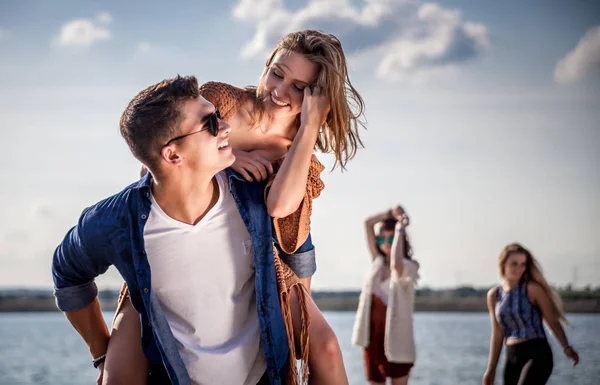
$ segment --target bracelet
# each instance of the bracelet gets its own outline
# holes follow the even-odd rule
[[[571,351],[573,351],[573,348],[569,345],[567,346],[563,349],[563,353],[567,354],[565,353],[570,350]]]
[[[93,367],[97,369],[101,364],[105,362],[106,356],[106,354],[104,354],[94,359],[93,360]]]

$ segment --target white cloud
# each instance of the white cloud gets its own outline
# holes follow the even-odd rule
[[[282,4],[282,0],[240,0],[240,2],[233,8],[232,13],[234,17],[243,20],[260,20],[268,16],[270,12],[274,9],[280,8]]]
[[[110,23],[111,19],[110,15],[107,13],[102,13],[97,16],[97,22],[89,19],[77,19],[69,21],[61,27],[58,39],[58,44],[64,46],[70,46],[89,47],[95,43],[108,40],[112,38],[112,35],[109,29],[100,25]]]
[[[306,28],[318,28],[334,34],[342,41],[347,55],[351,59],[368,57],[370,63],[379,63],[374,72],[380,77],[390,80],[426,80],[436,76],[455,72],[461,64],[479,56],[489,47],[487,29],[484,25],[463,20],[461,11],[444,8],[434,3],[417,4],[409,0],[364,0],[360,6],[353,5],[347,0],[311,0],[302,8],[292,10],[285,8],[281,0],[240,0],[232,11],[232,17],[238,20],[256,24],[255,35],[243,47],[241,53],[243,57],[266,56],[282,36],[291,31]]]
[[[573,83],[592,73],[600,73],[600,24],[588,30],[578,43],[576,47],[557,63],[554,73],[554,78],[556,82],[563,83]]]
[[[484,52],[489,45],[486,27],[480,24],[462,21],[460,10],[446,10],[435,4],[422,5],[417,13],[418,23],[409,31],[391,43],[376,72],[382,77],[394,80],[406,80],[423,81],[433,77],[454,73],[460,64],[475,57]]]

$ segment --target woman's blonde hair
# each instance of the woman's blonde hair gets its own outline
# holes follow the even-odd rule
[[[329,114],[316,142],[316,148],[325,153],[335,153],[334,169],[339,163],[343,170],[347,162],[354,157],[358,148],[363,146],[359,133],[359,127],[366,127],[361,119],[364,111],[364,100],[350,82],[348,74],[346,59],[340,41],[333,35],[317,30],[308,29],[291,33],[282,38],[266,62],[266,66],[259,80],[256,90],[257,101],[256,108],[260,118],[262,111],[262,105],[260,101],[266,96],[264,87],[265,79],[273,61],[280,52],[295,52],[301,54],[310,61],[320,65],[321,69],[316,84],[328,97],[331,107]]]
[[[556,291],[550,287],[546,280],[538,263],[529,250],[517,243],[513,243],[506,246],[500,255],[499,260],[499,267],[501,276],[504,276],[504,271],[506,263],[509,257],[514,254],[521,253],[526,256],[526,269],[521,280],[534,282],[540,285],[550,298],[554,308],[559,318],[563,323],[568,324],[564,310],[562,300]]]

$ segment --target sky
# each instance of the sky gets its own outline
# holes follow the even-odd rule
[[[318,268],[312,282],[315,290],[359,289],[370,262],[364,234],[365,218],[401,203],[412,219],[408,230],[416,259],[421,263],[421,286],[440,288],[464,285],[488,287],[499,282],[497,259],[506,243],[520,242],[534,253],[551,284],[600,285],[600,2],[546,0],[490,2],[468,1],[363,0],[301,1],[266,0],[205,2],[189,1],[158,5],[140,1],[81,1],[7,0],[0,2],[0,181],[0,287],[52,287],[50,267],[53,251],[84,208],[119,191],[137,178],[139,166],[118,132],[119,116],[139,90],[176,74],[196,76],[200,82],[215,80],[241,86],[256,84],[267,55],[286,32],[315,27],[337,35],[348,58],[351,81],[366,101],[367,129],[360,133],[365,145],[344,171],[334,169],[331,155],[317,155],[328,168],[322,175],[326,188],[313,205],[312,228]],[[97,281],[101,288],[117,288],[122,280],[113,268]]]

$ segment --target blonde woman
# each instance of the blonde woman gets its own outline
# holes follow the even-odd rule
[[[315,150],[334,154],[337,164],[344,168],[361,144],[358,131],[364,106],[362,99],[349,80],[346,61],[341,44],[334,35],[314,30],[304,30],[288,34],[282,38],[268,60],[256,87],[238,88],[225,83],[209,82],[200,87],[200,94],[218,108],[221,118],[231,126],[229,145],[233,148],[236,160],[232,168],[247,180],[266,181],[265,200],[269,213],[273,218],[278,256],[276,260],[281,305],[290,341],[290,379],[295,383],[296,355],[302,360],[304,367],[301,376],[306,381],[309,366],[311,384],[348,384],[337,337],[306,291],[310,286],[310,279],[315,271],[314,248],[309,234],[312,200],[318,196],[324,187],[320,177],[323,167],[314,155]],[[148,362],[142,351],[140,343],[140,327],[147,332],[128,298],[128,292],[124,291],[113,327],[104,370],[104,384],[143,384],[147,382]]]
[[[551,375],[553,364],[553,355],[547,340],[542,321],[545,321],[563,348],[563,353],[577,365],[580,357],[569,344],[561,323],[566,320],[559,297],[549,286],[532,254],[522,246],[516,243],[505,247],[499,258],[499,266],[503,284],[488,291],[487,300],[492,326],[488,367],[483,378],[483,385],[494,385],[497,365],[504,341],[506,345],[506,360],[504,372],[504,385],[544,385]]]
[[[409,224],[409,218],[402,207],[398,206],[388,211],[372,216],[366,220],[366,235],[372,258],[372,263],[361,293],[352,339],[353,344],[363,348],[364,362],[367,379],[371,385],[385,384],[390,377],[392,385],[406,385],[416,358],[413,325],[413,318],[415,287],[418,279],[419,264],[412,259],[412,249],[405,230]],[[379,225],[378,234],[374,228]]]

